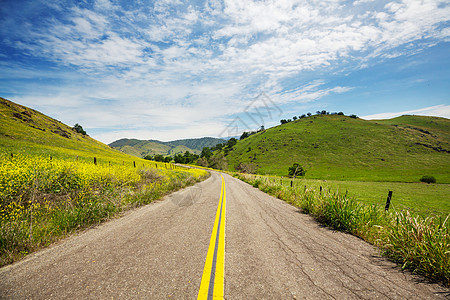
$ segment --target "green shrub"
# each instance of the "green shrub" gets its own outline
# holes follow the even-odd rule
[[[73,130],[77,132],[78,133],[82,133],[80,134],[85,135],[87,134],[85,130],[84,130],[82,126],[77,123],[76,123],[73,128]]]
[[[436,181],[435,177],[427,175],[423,176],[420,180],[422,182],[428,183],[428,184],[432,183],[436,183]]]

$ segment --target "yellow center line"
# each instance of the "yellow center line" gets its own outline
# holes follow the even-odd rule
[[[225,247],[225,227],[226,205],[226,197],[225,182],[223,177],[221,174],[222,181],[220,198],[217,210],[214,224],[211,236],[200,287],[197,299],[223,299],[224,293],[224,269]]]

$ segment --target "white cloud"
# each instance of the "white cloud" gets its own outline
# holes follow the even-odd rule
[[[311,79],[291,80],[306,71],[330,73],[349,68],[362,68],[379,59],[388,59],[417,52],[440,41],[449,39],[450,31],[443,25],[450,20],[450,8],[446,1],[432,0],[418,1],[414,0],[388,1],[360,0],[351,5],[343,1],[274,1],[207,0],[203,5],[186,4],[178,0],[157,1],[153,4],[123,8],[114,1],[96,0],[92,7],[80,8],[75,5],[57,9],[58,13],[35,24],[28,24],[6,14],[4,24],[14,32],[3,40],[4,44],[34,58],[54,63],[57,68],[73,68],[79,77],[73,82],[66,77],[63,88],[55,87],[47,97],[41,95],[22,97],[23,101],[50,109],[61,118],[66,114],[68,122],[74,122],[73,115],[92,128],[117,126],[130,127],[136,122],[148,127],[154,122],[178,125],[172,132],[181,132],[186,128],[206,134],[217,127],[191,127],[195,122],[214,123],[210,121],[239,113],[258,92],[264,91],[280,104],[296,102],[307,103],[334,94],[346,93],[353,88],[342,84],[331,85],[322,80],[307,82]],[[114,100],[107,109],[95,99]],[[90,107],[88,114],[75,106],[81,103]],[[32,77],[36,74],[24,67],[24,76]],[[71,105],[60,99],[70,99]],[[54,2],[51,9],[59,8]]]
[[[367,120],[378,119],[388,119],[398,117],[404,115],[416,115],[431,116],[442,117],[450,119],[450,105],[441,104],[441,105],[432,106],[419,109],[400,112],[388,112],[364,116],[360,117]]]
[[[353,4],[355,6],[368,3],[372,3],[376,1],[377,0],[356,0],[358,1],[354,1]]]

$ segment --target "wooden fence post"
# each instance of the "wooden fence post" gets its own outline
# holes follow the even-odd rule
[[[94,159],[94,164],[97,165],[97,160],[95,156]]]
[[[387,200],[386,202],[385,211],[388,211],[389,210],[390,202],[392,197],[392,193],[394,192],[390,191],[389,190]]]
[[[136,168],[136,164],[134,160],[133,163],[134,168]]]

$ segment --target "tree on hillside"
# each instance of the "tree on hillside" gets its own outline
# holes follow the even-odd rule
[[[223,170],[226,170],[228,167],[227,161],[224,155],[224,153],[219,153],[217,154],[212,156],[209,162],[209,167],[211,168]]]
[[[164,162],[164,156],[160,154],[156,154],[153,159],[154,159],[154,161],[160,162]]]
[[[309,117],[313,114],[310,112],[308,112],[307,115]]]
[[[212,153],[210,148],[208,147],[204,147],[202,150],[200,157],[203,158],[204,156],[207,160],[208,159],[211,157]]]
[[[197,161],[197,165],[205,167],[208,167],[209,163],[208,164],[208,159],[204,156],[205,157],[200,157]]]
[[[241,136],[240,135],[240,140],[242,140],[248,137],[249,137],[250,133],[249,135],[249,132],[243,132]]]
[[[78,133],[82,133],[80,134],[85,135],[87,134],[86,132],[80,124],[76,123],[73,128],[73,130],[77,132]]]
[[[304,176],[306,172],[306,170],[301,166],[297,163],[294,163],[290,168],[289,166],[288,173],[290,177]]]
[[[228,140],[226,147],[230,149],[235,145],[236,145],[237,141],[237,139],[233,138],[232,138]]]
[[[188,164],[192,163],[198,159],[199,157],[199,156],[193,153],[191,153],[188,151],[186,151],[183,156],[184,162],[184,163]]]
[[[185,163],[185,159],[183,155],[179,153],[175,155],[174,158],[175,163],[179,163],[183,164]]]
[[[218,144],[217,144],[213,147],[211,147],[211,149],[212,151],[219,150],[219,151],[222,150],[223,146],[224,148],[224,144],[220,143]]]

